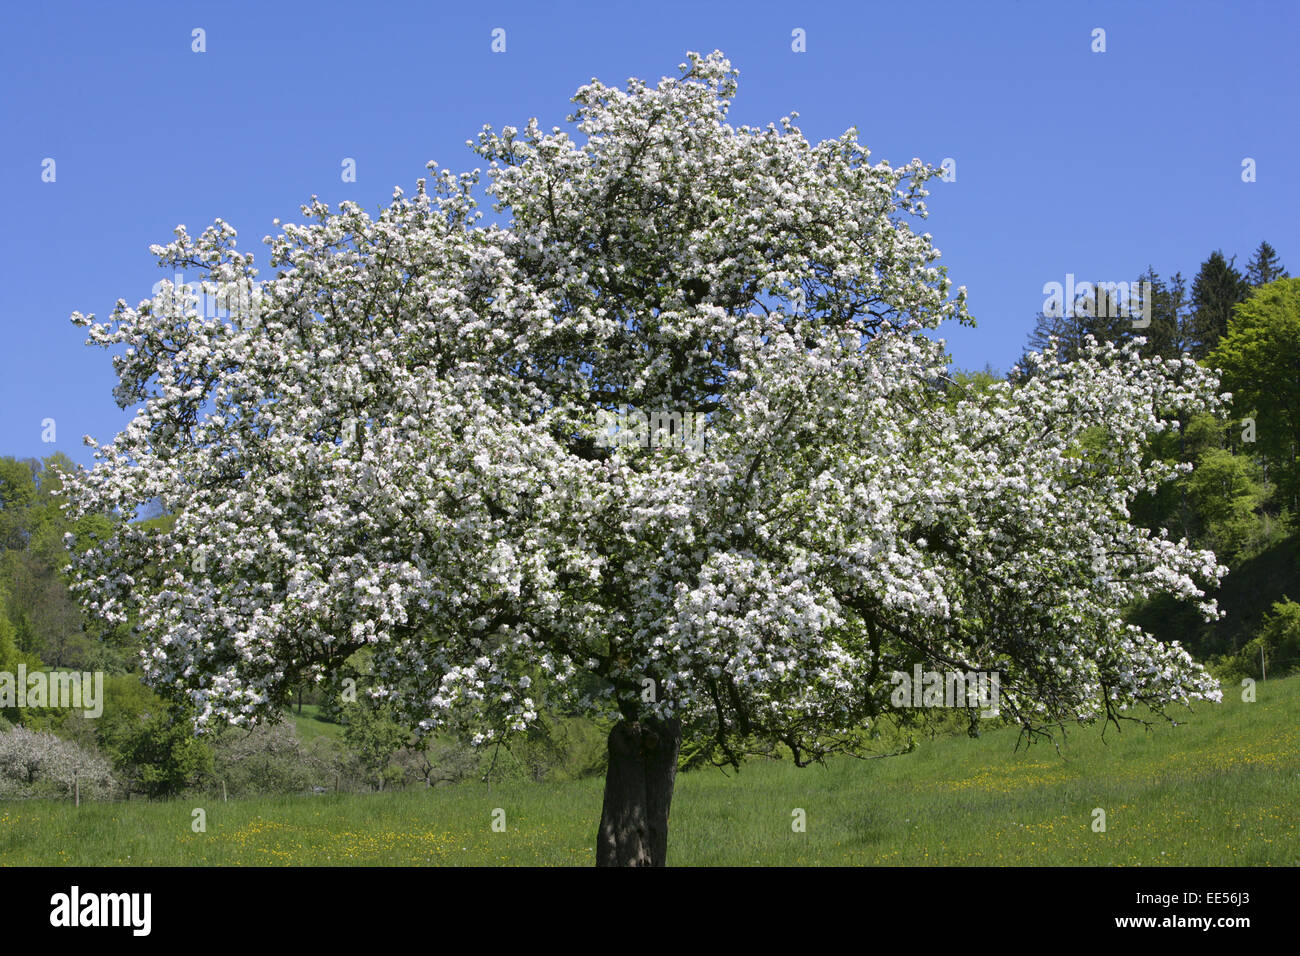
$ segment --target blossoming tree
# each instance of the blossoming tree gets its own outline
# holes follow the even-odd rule
[[[77,313],[92,343],[116,348],[117,400],[140,411],[76,484],[77,507],[128,513],[155,496],[176,520],[170,528],[125,524],[76,559],[87,607],[113,621],[135,612],[151,682],[192,700],[200,722],[251,723],[275,714],[292,685],[324,679],[359,649],[369,648],[374,688],[420,730],[451,729],[490,741],[535,721],[542,698],[615,716],[597,862],[662,865],[683,722],[734,761],[760,741],[784,743],[798,763],[864,747],[864,727],[893,713],[891,673],[918,665],[999,673],[1002,713],[1033,734],[1066,721],[1117,720],[1129,706],[1218,698],[1217,686],[1185,652],[1124,623],[1126,606],[1161,590],[1217,613],[1204,591],[1224,572],[1213,557],[1127,523],[1131,499],[1174,473],[1141,457],[1143,440],[1191,411],[1218,407],[1214,379],[1191,362],[1162,362],[1100,345],[1068,365],[1042,355],[1025,383],[968,391],[947,379],[943,345],[925,333],[946,320],[967,321],[964,290],[953,291],[927,234],[915,233],[932,167],[871,164],[855,133],[812,145],[789,119],[763,129],[726,124],[736,71],[717,53],[691,56],[680,77],[617,89],[593,81],[574,96],[576,132],[485,128],[477,142],[504,225],[484,225],[472,196],[478,175],[440,172],[372,217],[353,204],[304,206],[306,221],[268,240],[275,277],[262,280],[225,222],[153,249],[163,265],[195,272],[214,289],[252,289],[215,312],[175,285],[102,323]],[[649,438],[672,437],[676,415],[703,415],[704,441],[611,440],[603,425],[629,408],[647,413]]]

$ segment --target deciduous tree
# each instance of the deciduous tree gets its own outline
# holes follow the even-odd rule
[[[322,677],[368,647],[375,692],[420,729],[474,728],[484,742],[537,720],[540,691],[616,717],[597,855],[602,864],[663,864],[682,721],[708,735],[732,762],[763,742],[782,742],[798,763],[871,745],[865,727],[892,714],[890,672],[914,666],[1001,673],[1001,712],[1034,735],[1064,721],[1124,718],[1130,706],[1219,697],[1216,683],[1183,651],[1124,623],[1122,610],[1138,597],[1167,591],[1216,613],[1204,590],[1223,572],[1213,556],[1132,526],[1126,509],[1138,490],[1172,478],[1173,469],[1140,461],[1144,441],[1183,414],[1218,407],[1213,376],[1190,362],[1142,360],[1134,346],[1088,345],[1075,363],[1034,355],[1037,372],[1022,388],[1002,382],[955,395],[943,387],[948,360],[932,329],[969,318],[919,223],[932,167],[870,161],[855,132],[812,144],[789,117],[765,129],[727,125],[736,74],[720,54],[691,56],[680,77],[618,89],[593,81],[574,96],[576,130],[485,129],[479,139],[503,225],[481,226],[471,195],[476,176],[440,173],[372,218],[355,204],[305,206],[307,221],[268,239],[275,277],[259,283],[254,303],[208,318],[183,291],[117,309],[108,323],[77,315],[95,344],[117,347],[118,400],[140,411],[77,484],[80,508],[125,513],[156,496],[175,524],[147,529],[127,524],[77,559],[88,607],[114,619],[138,608],[151,681],[193,701],[199,723],[249,722],[286,704],[290,687]],[[237,250],[235,229],[220,221],[196,238],[180,228],[158,261],[217,283],[256,282],[252,255]],[[596,423],[623,405],[649,413],[704,413],[705,447],[611,441]]]
[[[1276,483],[1293,512],[1300,511],[1300,468],[1297,464],[1300,453],[1300,279],[1282,279],[1253,290],[1248,300],[1236,308],[1226,336],[1209,358],[1207,363],[1223,371],[1224,386],[1231,391],[1237,413],[1253,419],[1252,435],[1260,452],[1270,466],[1270,479]]]

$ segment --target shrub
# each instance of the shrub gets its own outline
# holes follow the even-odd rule
[[[116,784],[108,762],[97,754],[82,748],[51,733],[32,731],[19,727],[0,734],[0,797],[63,797],[72,796],[75,776],[81,795],[92,800],[111,796]]]
[[[1300,604],[1285,598],[1273,604],[1270,614],[1264,619],[1259,636],[1243,648],[1243,654],[1251,652],[1257,660],[1262,647],[1265,660],[1277,677],[1297,669],[1300,664]]]
[[[1234,683],[1244,677],[1259,679],[1265,674],[1260,657],[1270,673],[1277,678],[1300,668],[1300,604],[1285,598],[1274,603],[1269,614],[1265,617],[1258,635],[1244,645],[1235,654],[1225,655],[1214,661],[1214,673],[1223,680]]]
[[[94,722],[98,744],[132,791],[144,793],[151,797],[165,797],[177,794],[194,784],[211,766],[212,755],[208,741],[195,735],[188,707],[175,705],[157,695],[142,683],[137,675],[109,675],[105,683],[104,714]]]
[[[337,775],[346,771],[330,741],[321,739],[307,745],[298,737],[292,724],[286,721],[271,725],[261,724],[251,730],[229,727],[221,731],[212,744],[213,754],[212,781],[225,783],[229,793],[243,795],[300,793],[318,786],[333,786]]]

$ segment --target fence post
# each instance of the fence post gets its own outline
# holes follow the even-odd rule
[[[76,770],[74,770],[74,806],[79,808],[79,778]]]

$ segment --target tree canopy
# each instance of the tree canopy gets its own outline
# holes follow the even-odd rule
[[[118,402],[140,410],[75,485],[80,510],[129,514],[156,496],[175,524],[147,528],[124,523],[76,559],[87,607],[115,621],[136,609],[151,681],[192,701],[199,723],[268,716],[297,682],[320,680],[360,648],[371,649],[375,693],[422,730],[463,726],[488,739],[536,720],[538,687],[572,705],[634,719],[687,719],[733,759],[757,739],[784,742],[800,762],[864,745],[863,726],[892,712],[890,673],[916,665],[1001,673],[1002,713],[1034,733],[1055,722],[1119,717],[1127,706],[1219,697],[1217,685],[1178,644],[1164,645],[1122,616],[1131,601],[1167,592],[1214,616],[1207,590],[1223,572],[1212,554],[1128,523],[1135,495],[1176,477],[1176,468],[1142,459],[1144,442],[1190,414],[1222,408],[1214,376],[1190,360],[1141,357],[1137,346],[1082,341],[1077,361],[1031,352],[1035,373],[1024,383],[949,384],[940,324],[971,321],[927,234],[917,232],[934,167],[871,161],[856,132],[810,144],[790,117],[762,129],[725,122],[737,79],[726,58],[691,54],[680,77],[618,89],[593,80],[575,94],[574,131],[486,127],[477,142],[504,225],[481,225],[472,194],[478,175],[437,172],[372,217],[354,204],[303,206],[306,221],[267,239],[274,277],[263,280],[227,222],[153,248],[160,264],[223,287],[256,288],[221,316],[203,316],[184,287],[115,311],[107,323],[76,314],[94,344],[117,348]],[[600,415],[626,406],[650,415],[703,414],[706,440],[699,451],[664,442],[608,442]]]
[[[1235,308],[1226,335],[1209,357],[1207,363],[1222,370],[1224,386],[1232,392],[1236,410],[1255,419],[1255,440],[1294,510],[1300,490],[1300,475],[1297,468],[1297,453],[1300,448],[1300,279],[1287,278],[1254,289],[1248,299]]]

